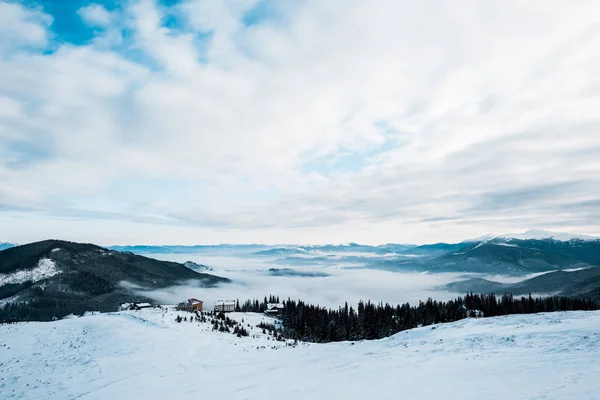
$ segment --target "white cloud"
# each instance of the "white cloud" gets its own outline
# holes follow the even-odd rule
[[[93,3],[78,10],[78,13],[85,23],[91,26],[102,27],[106,27],[110,25],[113,19],[112,15],[103,5]]]
[[[0,208],[59,216],[86,215],[105,211],[128,226],[128,242],[203,241],[405,241],[453,240],[482,233],[535,227],[596,233],[599,221],[600,139],[596,132],[599,125],[600,81],[597,77],[600,33],[595,24],[597,2],[527,4],[517,1],[428,5],[409,2],[300,2],[277,10],[277,16],[246,27],[241,21],[244,14],[258,4],[254,1],[218,3],[191,0],[169,10],[150,0],[140,0],[127,5],[117,19],[133,32],[130,42],[112,46],[94,41],[84,46],[62,45],[54,52],[41,55],[11,44],[10,55],[0,58],[0,97],[6,106],[0,113],[0,155],[9,154],[0,164]],[[13,16],[8,29],[21,47],[47,43],[49,17],[38,11],[0,2]],[[306,165],[349,153],[359,165],[337,174]],[[109,24],[109,17],[92,4],[79,11],[88,23]],[[167,11],[182,16],[183,27],[169,28],[162,25]],[[149,183],[135,193],[114,189],[116,184],[126,187],[140,181]],[[47,220],[48,229],[81,225],[72,221]],[[1,236],[21,235],[17,223]],[[149,221],[145,230],[129,221]],[[99,241],[111,234],[96,232]]]
[[[17,100],[7,97],[0,97],[0,117],[8,119],[22,118],[23,114],[21,104]]]
[[[53,22],[51,17],[35,9],[31,9],[25,8],[18,4],[9,3],[1,1],[0,4],[0,56],[4,52],[22,46],[26,48],[31,47],[43,47],[47,44],[48,36],[47,27]]]

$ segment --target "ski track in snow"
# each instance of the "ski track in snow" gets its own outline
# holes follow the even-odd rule
[[[21,270],[6,274],[0,274],[0,286],[8,284],[16,284],[23,283],[27,281],[37,282],[44,279],[54,276],[60,273],[55,264],[53,261],[47,258],[43,258],[39,260],[38,264],[35,268],[28,270]]]
[[[0,399],[204,399],[208,398],[251,399],[462,399],[600,399],[600,312],[567,312],[467,320],[406,331],[382,340],[325,344],[300,344],[294,347],[268,340],[261,330],[253,328],[251,334],[260,334],[259,338],[237,338],[230,334],[212,332],[208,324],[174,322],[176,312],[149,309],[97,315],[48,323],[24,323],[0,326]],[[269,318],[260,314],[232,313],[231,318],[253,325]]]

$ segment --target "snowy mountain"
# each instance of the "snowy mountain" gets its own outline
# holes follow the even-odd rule
[[[211,267],[201,264],[196,263],[192,261],[187,261],[183,263],[184,266],[194,271],[199,272],[213,271],[215,270]]]
[[[510,293],[517,296],[526,295],[530,293],[541,294],[552,294],[564,296],[577,297],[582,296],[600,301],[600,267],[592,267],[588,268],[562,271],[555,271],[542,274],[535,277],[514,283],[502,283],[480,278],[472,278],[444,285],[443,289],[446,290],[459,293],[471,292],[482,293],[495,293],[499,294]]]
[[[461,249],[447,253],[429,262],[432,271],[443,272],[460,271],[465,272],[501,274],[523,274],[545,272],[560,269],[583,268],[600,265],[600,242],[586,242],[588,246],[571,246],[570,242],[564,242],[528,240],[495,240],[467,244]]]
[[[299,344],[295,346],[271,340],[255,326],[267,317],[256,314],[232,313],[230,317],[251,325],[251,336],[238,338],[230,334],[213,332],[207,324],[192,322],[175,323],[175,311],[150,309],[89,316],[50,323],[25,323],[0,325],[0,398],[47,399],[197,399],[201,398],[254,399],[361,399],[372,397],[379,399],[597,399],[600,392],[600,330],[600,312],[567,312],[466,320],[406,331],[383,340],[324,344]]]
[[[409,249],[416,247],[415,245],[393,244],[378,245],[378,246],[359,244],[351,242],[352,243],[313,245],[296,245],[278,246],[256,252],[255,255],[262,256],[291,256],[296,255],[300,256],[309,255],[316,255],[329,256],[351,254],[362,254],[367,255],[372,254],[377,255],[381,255],[393,253],[400,253]]]
[[[0,251],[6,249],[11,248],[17,245],[7,242],[0,241]]]
[[[217,245],[193,245],[189,246],[185,245],[129,245],[121,246],[117,245],[108,247],[108,249],[123,252],[129,252],[137,254],[193,254],[197,253],[216,254],[250,254],[262,250],[272,248],[271,246],[256,244],[221,244]]]
[[[572,233],[547,231],[547,230],[532,229],[525,232],[519,233],[511,233],[496,235],[498,234],[488,234],[475,238],[463,241],[466,242],[474,242],[487,241],[497,239],[507,239],[530,240],[547,240],[549,239],[557,241],[586,240],[600,240],[600,237]]]
[[[600,239],[589,236],[536,230],[531,230],[521,234],[495,236],[497,235],[486,235],[480,238],[462,242],[460,247],[427,262],[432,265],[432,271],[445,272],[456,271],[482,273],[510,274],[514,275],[545,272],[559,270],[600,266]]]
[[[80,312],[91,309],[102,311],[116,311],[120,303],[128,301],[150,301],[143,293],[144,290],[159,289],[187,282],[203,287],[229,282],[227,279],[195,271],[179,263],[157,260],[133,254],[114,251],[94,245],[55,240],[49,240],[10,248],[0,252],[0,320],[18,317],[25,320],[48,320],[54,317],[60,317],[70,312]],[[22,303],[17,307],[13,307],[9,310],[1,310],[5,303]]]
[[[558,241],[583,240],[600,240],[600,237],[591,236],[578,234],[561,232],[556,232],[541,230],[532,229],[520,234],[506,234],[501,236],[501,238],[509,239],[532,240],[541,240],[550,239]]]
[[[328,268],[357,268],[412,272],[460,272],[505,274],[514,275],[545,272],[554,270],[600,266],[600,241],[590,236],[535,230],[531,230],[521,234],[489,235],[457,243],[438,243],[419,245],[389,243],[377,246],[354,243],[311,245],[243,245],[193,246],[136,246],[114,247],[114,249],[148,255],[177,253],[193,255],[201,263],[209,263],[207,257],[212,255],[254,259],[263,264],[272,264],[284,268],[304,268],[309,267]]]

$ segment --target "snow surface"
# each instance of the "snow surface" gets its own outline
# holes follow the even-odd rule
[[[53,261],[47,258],[41,258],[36,267],[30,270],[21,270],[6,274],[0,274],[0,286],[8,284],[16,284],[23,283],[27,281],[37,282],[56,275],[60,273],[55,264]]]
[[[176,312],[152,309],[97,315],[48,323],[24,323],[0,326],[0,399],[212,399],[365,399],[600,399],[600,312],[568,312],[467,320],[406,331],[379,341],[347,342],[331,344],[300,344],[294,347],[270,340],[266,336],[238,338],[230,334],[212,332],[208,324],[174,322]],[[231,313],[230,317],[254,325],[269,318],[260,314]],[[252,335],[263,331],[252,328]]]

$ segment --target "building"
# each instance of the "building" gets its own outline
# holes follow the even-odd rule
[[[203,309],[203,301],[199,300],[195,298],[190,298],[185,302],[179,303],[177,307],[177,310],[184,311],[196,312],[201,312]]]
[[[232,300],[219,300],[214,303],[214,311],[217,312],[231,312],[235,311],[236,306],[236,302]]]
[[[265,312],[265,314],[273,316],[274,315],[279,315],[281,311],[282,311],[284,307],[283,304],[279,303],[268,303],[266,308],[264,312]]]
[[[151,308],[153,306],[149,303],[124,303],[120,305],[120,310],[138,310],[147,308]]]
[[[484,313],[480,310],[476,309],[468,309],[465,305],[461,305],[461,309],[463,313],[463,315],[467,318],[482,318],[484,317]]]
[[[473,310],[467,310],[467,316],[470,318],[482,318],[484,317],[484,313],[480,310],[477,309]]]

